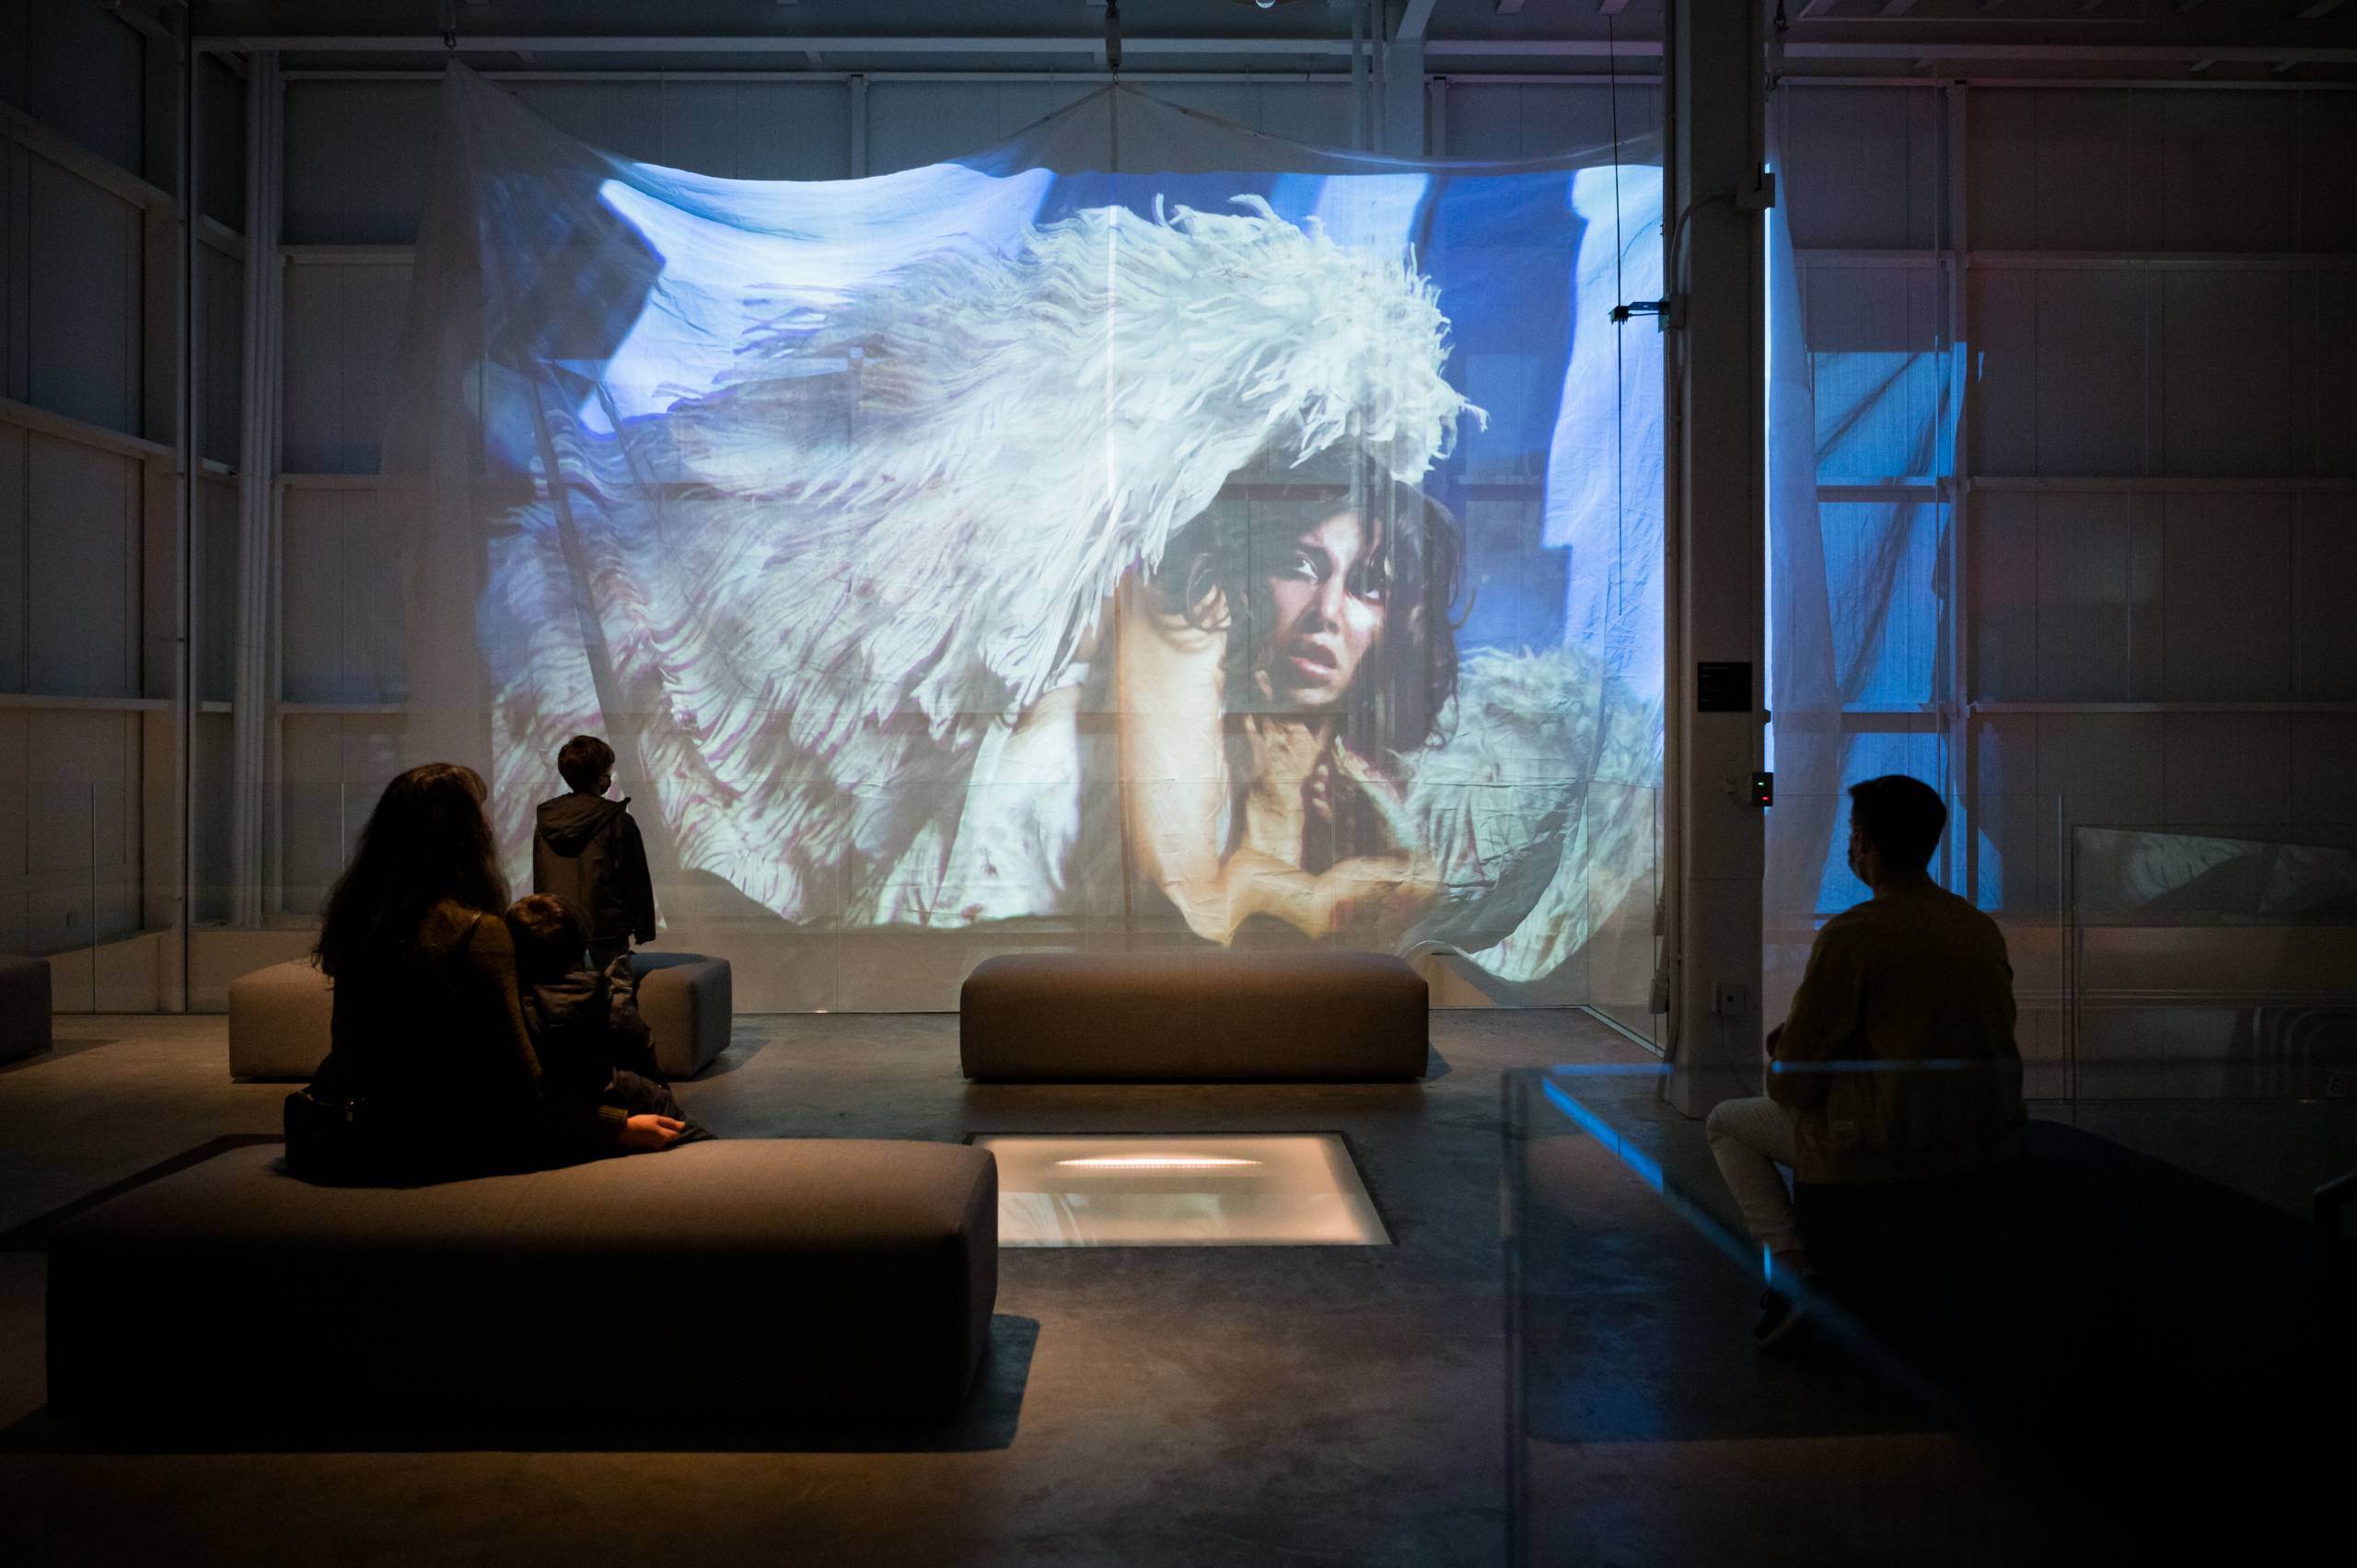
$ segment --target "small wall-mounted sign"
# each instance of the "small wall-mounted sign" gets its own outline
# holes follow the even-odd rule
[[[1697,664],[1696,711],[1701,713],[1747,713],[1752,711],[1752,664],[1747,662],[1701,662]]]

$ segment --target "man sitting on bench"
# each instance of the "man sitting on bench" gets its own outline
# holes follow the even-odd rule
[[[1809,1275],[1780,1164],[1804,1181],[1836,1184],[1893,1183],[1966,1175],[2015,1156],[2025,1121],[2011,971],[2003,935],[1991,917],[1935,884],[1924,870],[1945,826],[1946,808],[1930,786],[1905,775],[1886,775],[1853,785],[1848,864],[1874,896],[1828,922],[1817,935],[1785,1022],[1768,1034],[1767,1096],[1721,1102],[1706,1121],[1710,1147],[1754,1237],[1769,1256],[1769,1283],[1753,1338],[1763,1349],[1784,1338],[1797,1319],[1794,1283]]]

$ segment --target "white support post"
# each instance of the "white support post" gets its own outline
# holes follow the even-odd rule
[[[253,56],[248,77],[247,240],[236,619],[232,693],[231,919],[238,925],[256,925],[273,913],[278,812],[277,791],[278,612],[277,475],[282,399],[283,256],[280,249],[279,152],[283,93],[277,54],[261,50]]]
[[[869,174],[869,134],[868,79],[865,75],[853,75],[849,79],[850,150],[851,174],[853,178],[866,178]]]
[[[1381,150],[1391,157],[1416,158],[1429,156],[1426,126],[1424,58],[1422,39],[1402,39],[1384,45],[1384,57]]]
[[[1672,315],[1666,362],[1668,593],[1666,807],[1673,1103],[1697,1116],[1724,1098],[1759,1092],[1764,825],[1747,788],[1763,756],[1766,367],[1763,221],[1765,45],[1762,6],[1713,0],[1672,0],[1666,13],[1666,280]],[[1703,666],[1714,666],[1705,712]],[[1726,694],[1747,685],[1738,704]]]
[[[1979,806],[1973,753],[1969,556],[1969,346],[1967,201],[1968,87],[1954,82],[1943,89],[1944,130],[1942,268],[1946,291],[1945,326],[1949,363],[1952,456],[1948,472],[1940,477],[1941,494],[1947,504],[1948,666],[1943,715],[1949,765],[1948,797],[1961,804],[1960,822],[1951,830],[1946,854],[1951,866],[1950,889],[1979,900]]]
[[[1368,82],[1365,28],[1366,7],[1364,0],[1350,0],[1352,25],[1350,54],[1351,71],[1351,150],[1364,152],[1368,148]]]

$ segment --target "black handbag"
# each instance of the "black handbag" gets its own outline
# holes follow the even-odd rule
[[[283,1110],[288,1172],[306,1181],[334,1185],[360,1184],[374,1179],[381,1165],[375,1153],[363,1102],[318,1097],[306,1088],[287,1095]]]

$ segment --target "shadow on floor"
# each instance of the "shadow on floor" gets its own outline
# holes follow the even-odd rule
[[[988,1452],[1011,1448],[1016,1436],[1039,1330],[1038,1319],[1001,1314],[992,1318],[990,1343],[964,1409],[949,1422],[891,1426],[842,1423],[792,1424],[708,1423],[666,1426],[633,1421],[509,1423],[447,1422],[429,1427],[414,1423],[357,1423],[330,1429],[291,1423],[241,1426],[162,1426],[105,1434],[52,1416],[46,1405],[0,1431],[0,1454],[155,1455],[505,1452],[522,1453],[812,1453],[854,1454]],[[280,1368],[268,1376],[300,1376],[299,1370]]]
[[[61,1225],[114,1198],[200,1164],[236,1148],[284,1143],[280,1134],[247,1133],[221,1135],[0,1233],[0,1252],[47,1252],[52,1236]]]

